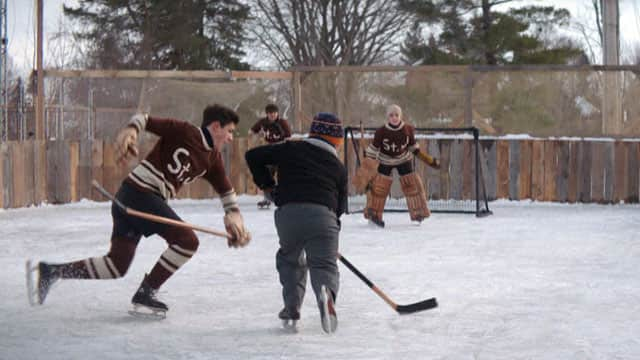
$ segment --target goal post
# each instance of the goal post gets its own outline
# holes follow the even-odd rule
[[[478,217],[490,215],[488,200],[483,171],[484,163],[481,158],[479,130],[473,126],[463,128],[415,128],[415,138],[420,148],[440,160],[441,165],[440,169],[433,169],[417,159],[413,160],[415,170],[423,180],[430,210],[434,213],[463,213],[474,214]],[[345,127],[345,132],[343,161],[348,171],[349,194],[346,209],[347,213],[363,212],[366,204],[366,194],[357,193],[351,182],[356,170],[359,166],[365,149],[373,138],[376,128]],[[385,205],[384,212],[408,212],[406,200],[400,186],[397,172],[393,170],[394,181]]]

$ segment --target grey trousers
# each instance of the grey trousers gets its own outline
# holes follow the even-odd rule
[[[320,286],[324,285],[334,293],[334,300],[338,295],[339,281],[339,275],[337,263],[339,236],[340,231],[335,213],[325,206],[311,203],[290,203],[278,208],[275,212],[275,224],[278,232],[280,248],[276,255],[276,264],[282,289],[282,293],[285,307],[289,309],[300,309],[305,293],[308,269],[310,275],[312,288],[319,303]]]

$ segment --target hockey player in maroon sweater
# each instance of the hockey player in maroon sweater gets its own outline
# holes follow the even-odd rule
[[[249,137],[256,137],[261,136],[267,144],[274,144],[282,142],[291,137],[291,131],[290,126],[287,120],[279,116],[279,108],[274,104],[268,104],[265,108],[266,117],[260,119],[249,129]],[[272,202],[265,196],[263,200],[259,201],[257,205],[261,209],[268,209]],[[276,171],[275,167],[270,167],[271,175],[275,175]]]
[[[250,241],[250,234],[245,228],[236,199],[235,192],[225,172],[220,150],[223,145],[232,141],[235,128],[240,119],[232,109],[217,105],[204,108],[201,128],[184,121],[151,117],[145,114],[134,115],[128,125],[119,132],[115,143],[117,160],[121,163],[138,154],[137,145],[138,134],[144,129],[161,137],[145,159],[138,164],[123,182],[116,195],[117,199],[129,208],[164,217],[181,220],[166,201],[176,195],[182,186],[202,177],[208,181],[219,195],[225,211],[224,224],[229,235],[228,246],[233,247],[243,247]],[[144,306],[156,314],[164,315],[168,309],[167,305],[157,299],[155,295],[159,287],[194,255],[200,243],[193,230],[153,222],[128,215],[113,204],[111,210],[113,221],[110,251],[105,255],[62,264],[39,263],[37,267],[39,276],[37,284],[38,303],[43,303],[52,284],[60,279],[116,279],[125,275],[132,261],[138,244],[142,236],[157,234],[165,239],[168,246],[149,273],[145,277],[132,299],[133,307]]]
[[[382,218],[384,206],[392,183],[391,171],[395,168],[400,176],[401,188],[407,200],[411,220],[419,222],[430,216],[425,189],[422,180],[414,170],[413,161],[415,155],[432,166],[438,168],[439,161],[420,151],[419,145],[415,142],[414,127],[402,121],[402,109],[397,105],[390,105],[387,109],[388,123],[376,130],[373,140],[366,149],[362,166],[357,171],[354,181],[356,189],[363,190],[368,186],[366,207],[364,217],[381,226],[385,226]]]

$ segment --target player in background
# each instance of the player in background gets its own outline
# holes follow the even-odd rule
[[[338,158],[337,150],[343,141],[343,128],[340,120],[332,113],[319,113],[313,119],[308,137],[301,141],[289,141],[279,144],[257,147],[248,151],[245,156],[256,185],[275,201],[277,208],[274,215],[280,247],[276,255],[276,264],[282,289],[284,307],[278,316],[285,322],[296,322],[300,317],[300,310],[305,293],[308,270],[311,280],[311,284],[320,310],[323,331],[330,333],[337,329],[337,317],[334,307],[339,285],[339,276],[337,264],[340,223],[339,218],[345,211],[347,191],[347,176],[345,167]],[[278,170],[278,180],[277,184],[268,166],[276,166]]]
[[[433,167],[439,168],[440,164],[438,160],[421,151],[415,139],[414,127],[403,121],[401,108],[394,104],[387,107],[387,123],[376,130],[373,140],[365,150],[365,157],[360,168],[358,168],[353,181],[354,186],[360,191],[367,190],[367,203],[364,214],[365,218],[384,228],[384,222],[382,218],[384,206],[392,184],[391,172],[395,168],[400,176],[401,188],[406,198],[411,220],[421,222],[430,216],[430,211],[427,205],[427,195],[421,178],[415,171],[413,163],[414,155]]]
[[[250,142],[255,143],[256,138],[260,137],[268,144],[273,144],[281,142],[291,137],[291,131],[290,126],[287,120],[279,117],[279,108],[274,104],[268,104],[265,108],[266,116],[258,120],[249,130]],[[257,204],[260,209],[269,208],[271,201],[265,197],[264,199]],[[271,170],[274,175],[277,169],[271,167]]]
[[[117,161],[121,164],[138,155],[137,141],[140,131],[146,130],[160,137],[151,151],[125,178],[115,197],[129,208],[164,217],[181,220],[166,201],[175,196],[183,185],[202,177],[208,181],[219,195],[225,211],[224,222],[227,231],[230,235],[228,242],[229,247],[243,247],[250,241],[250,234],[246,229],[236,201],[235,191],[225,173],[223,160],[220,151],[223,145],[232,141],[234,128],[240,120],[234,111],[224,106],[215,105],[204,108],[201,128],[184,121],[151,117],[146,114],[135,114],[117,136],[115,144]],[[37,266],[39,277],[36,290],[39,304],[43,303],[52,284],[60,279],[116,279],[125,275],[134,257],[137,246],[142,236],[148,237],[156,233],[165,239],[168,246],[149,273],[145,275],[132,300],[134,308],[145,307],[155,314],[164,315],[168,309],[167,305],[156,298],[156,294],[161,285],[189,260],[196,252],[199,242],[193,230],[153,222],[128,215],[114,204],[111,208],[113,223],[110,251],[105,255],[62,264],[40,262]]]

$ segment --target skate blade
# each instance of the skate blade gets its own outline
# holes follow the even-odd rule
[[[322,328],[325,333],[330,334],[334,333],[337,328],[338,322],[333,302],[328,297],[327,293],[328,291],[325,286],[322,286],[321,291],[322,306],[321,323]]]
[[[27,260],[25,265],[26,271],[26,279],[27,295],[30,306],[35,306],[40,305],[38,298],[38,293],[34,285],[35,283],[34,276],[37,271],[38,267],[33,265],[32,260]]]
[[[298,332],[297,321],[298,320],[284,319],[282,320],[282,324],[283,330],[285,330],[287,332],[296,333]]]
[[[143,306],[135,306],[127,313],[137,318],[151,320],[162,320],[166,318],[166,311],[162,310],[154,309]]]

